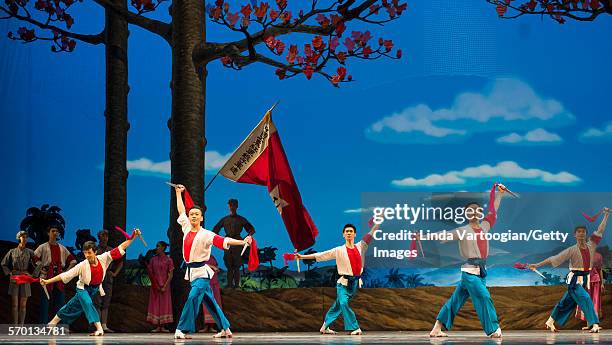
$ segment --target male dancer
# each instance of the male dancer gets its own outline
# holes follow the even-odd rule
[[[62,273],[65,266],[68,264],[68,270],[74,267],[77,263],[76,259],[68,250],[65,246],[57,242],[57,239],[60,234],[59,226],[51,225],[47,227],[48,241],[38,246],[34,254],[40,259],[37,270],[40,270],[40,278],[50,279]],[[47,286],[47,288],[53,303],[53,312],[54,314],[65,304],[65,299],[64,284],[58,280],[58,283]],[[45,324],[48,322],[49,301],[44,293],[41,290],[40,307],[40,323]]]
[[[108,328],[107,324],[110,304],[112,298],[113,284],[115,277],[117,277],[123,267],[123,260],[118,260],[117,262],[113,262],[109,267],[108,272],[105,276],[102,286],[105,293],[105,296],[97,295],[94,301],[100,317],[103,330],[107,333],[113,333],[114,331]],[[113,248],[108,245],[108,230],[102,229],[97,234],[99,242],[96,254],[103,254],[104,252],[111,251]]]
[[[610,209],[604,207],[603,211],[604,215],[602,221],[595,232],[587,239],[587,230],[585,226],[578,226],[574,229],[574,233],[577,243],[573,246],[566,249],[557,255],[550,257],[539,263],[530,265],[529,266],[532,270],[545,265],[551,264],[554,268],[569,260],[569,267],[570,271],[567,276],[566,281],[568,289],[553,310],[545,325],[552,332],[556,332],[555,322],[562,325],[566,322],[569,316],[573,312],[577,304],[582,309],[587,320],[587,324],[590,328],[590,333],[597,333],[601,330],[598,317],[594,309],[593,302],[587,291],[589,280],[590,271],[592,267],[595,250],[602,238],[605,230]]]
[[[362,331],[359,326],[354,312],[349,305],[350,300],[355,296],[358,287],[361,287],[361,281],[360,277],[364,268],[365,259],[364,254],[373,237],[372,236],[373,232],[379,228],[379,225],[374,225],[368,234],[363,237],[360,242],[355,244],[356,228],[353,224],[346,224],[343,229],[344,245],[322,252],[306,255],[296,253],[296,258],[302,259],[321,261],[336,260],[337,270],[340,277],[336,283],[337,295],[336,300],[327,313],[320,331],[321,334],[333,334],[337,333],[328,327],[342,314],[346,331],[351,331],[350,335],[361,335]]]
[[[96,327],[96,331],[89,335],[99,336],[103,335],[104,331],[97,311],[92,300],[99,292],[102,296],[106,293],[101,285],[108,269],[113,260],[118,260],[125,254],[125,250],[130,246],[134,238],[140,234],[140,230],[135,229],[132,237],[122,243],[116,248],[112,250],[96,256],[95,251],[96,250],[95,243],[91,241],[84,243],[83,248],[83,253],[86,259],[68,271],[49,279],[40,279],[41,285],[45,286],[49,284],[61,281],[67,283],[78,275],[79,279],[77,283],[76,294],[65,306],[60,309],[55,317],[49,322],[49,326],[56,326],[60,321],[69,324],[76,320],[84,312],[89,324],[93,323]]]
[[[248,236],[253,236],[255,232],[253,225],[244,217],[237,214],[238,203],[238,199],[229,199],[228,204],[230,214],[224,217],[214,226],[213,231],[214,233],[219,234],[221,228],[225,228],[225,235],[232,238],[240,240],[242,239],[241,234],[243,228],[248,232]],[[236,288],[240,287],[240,269],[242,265],[242,261],[241,254],[242,248],[238,247],[234,247],[224,252],[224,256],[223,259],[227,269],[227,277],[228,287],[232,288]]]
[[[220,332],[214,335],[215,338],[232,338],[229,322],[216,302],[210,286],[210,279],[215,273],[205,262],[209,259],[212,245],[222,249],[227,249],[231,246],[243,246],[252,241],[249,236],[243,240],[238,240],[228,237],[222,237],[201,227],[203,216],[202,210],[197,206],[191,207],[187,216],[181,193],[185,191],[184,185],[177,185],[175,189],[176,193],[177,207],[179,215],[177,222],[181,225],[183,233],[183,255],[187,268],[185,279],[191,281],[191,289],[187,300],[184,305],[175,333],[175,339],[190,339],[182,331],[194,333],[196,320],[203,300],[215,320]]]
[[[486,260],[489,250],[488,240],[482,236],[491,230],[494,224],[503,193],[507,189],[501,184],[494,184],[491,190],[488,206],[488,212],[482,222],[475,216],[470,217],[468,224],[451,231],[453,240],[459,240],[460,255],[468,260],[461,268],[461,281],[450,298],[441,309],[437,316],[436,321],[430,333],[430,337],[444,337],[448,335],[442,331],[442,326],[448,330],[452,328],[454,319],[469,296],[470,297],[485,333],[492,338],[501,338],[502,334],[492,299],[486,285]],[[474,215],[478,214],[477,210],[480,206],[477,202],[472,202],[465,206],[466,215],[470,213]],[[496,188],[499,188],[500,193],[495,193]],[[463,237],[458,236],[463,233]]]

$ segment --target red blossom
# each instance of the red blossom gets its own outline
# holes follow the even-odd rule
[[[500,2],[499,1],[496,7],[496,11],[499,17],[503,17],[504,13],[505,14],[507,10],[507,6]]]
[[[336,37],[334,37],[330,40],[329,45],[330,48],[333,52],[339,45],[339,39]]]
[[[298,52],[298,48],[297,45],[290,45],[287,57],[286,58],[289,63],[292,64],[294,63]]]
[[[220,59],[220,61],[221,61],[223,65],[230,65],[232,61],[231,57],[227,56],[225,56]]]
[[[396,53],[396,56],[398,59],[402,57],[402,50],[400,49],[398,49]]]
[[[363,50],[363,52],[362,52],[364,56],[365,57],[367,58],[373,51],[370,46],[366,46]]]
[[[285,24],[290,22],[292,15],[290,11],[286,11],[288,12],[284,12],[281,16],[281,19]]]
[[[273,21],[277,19],[278,18],[279,12],[275,10],[271,10],[269,14],[270,15],[270,19]]]
[[[264,3],[262,2],[259,7],[255,7],[255,16],[260,20],[264,20],[262,19],[266,16],[267,10],[268,12],[269,7],[268,3]]]
[[[252,12],[252,9],[250,4],[249,4],[242,6],[242,7],[240,11],[245,17],[249,17]]]
[[[286,70],[284,69],[279,68],[277,69],[276,69],[275,73],[278,77],[281,80],[285,78],[286,74]]]
[[[353,51],[355,46],[355,42],[349,38],[347,37],[344,42],[345,47],[347,48],[349,52],[351,52]]]
[[[219,7],[213,7],[215,8],[211,8],[209,12],[209,16],[215,20],[217,20],[220,18],[221,14],[221,8]]]
[[[312,45],[315,49],[320,51],[324,50],[326,46],[321,36],[315,36],[312,41]]]
[[[276,1],[278,8],[282,10],[283,9],[287,6],[287,1],[285,0],[276,0]]]
[[[282,41],[278,40],[276,44],[275,50],[276,48],[276,53],[277,55],[281,55],[284,51],[285,47],[285,45]]]
[[[339,21],[336,25],[335,31],[338,36],[341,37],[343,33],[346,29],[346,27],[343,21]]]
[[[388,52],[392,49],[394,45],[392,41],[393,40],[385,40],[383,44],[387,52]]]
[[[320,24],[323,29],[325,29],[329,26],[330,22],[330,20],[324,15],[320,13],[319,13],[316,18],[316,21]]]
[[[343,52],[341,52],[337,54],[337,58],[340,63],[343,64],[345,62],[346,58],[346,54]]]
[[[337,73],[340,78],[340,80],[344,80],[346,76],[347,71],[345,67],[340,67],[337,69]]]
[[[234,27],[238,20],[239,20],[240,16],[238,13],[228,13],[226,16],[227,19],[231,27]]]
[[[314,70],[312,66],[310,65],[306,65],[302,71],[308,80],[310,80],[314,72]]]
[[[305,44],[304,47],[304,53],[307,57],[308,56],[312,54],[312,49],[310,44]]]

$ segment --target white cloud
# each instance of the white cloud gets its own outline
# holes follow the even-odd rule
[[[549,132],[542,128],[538,128],[528,132],[524,135],[521,135],[515,132],[502,136],[496,139],[497,143],[508,144],[558,144],[564,140],[557,134]]]
[[[168,159],[167,161],[155,162],[150,159],[144,157],[136,160],[128,160],[126,163],[128,171],[137,174],[152,175],[164,177],[169,177],[171,174],[171,163]],[[232,153],[230,153],[223,155],[216,151],[205,151],[205,170],[208,172],[215,172],[223,166]]]
[[[205,151],[205,171],[213,171],[215,172],[221,168],[231,156],[233,152],[223,155],[216,151]]]
[[[581,141],[586,142],[601,141],[612,140],[612,122],[605,124],[602,129],[594,128],[589,128],[584,132],[580,134],[579,139]]]
[[[426,104],[418,104],[384,117],[368,127],[366,131],[367,136],[373,139],[386,142],[396,140],[412,142],[420,142],[424,138],[434,139],[439,141],[445,137],[447,141],[465,138],[476,132],[511,130],[530,130],[535,128],[565,125],[574,119],[573,115],[566,110],[560,102],[554,99],[540,97],[529,85],[522,81],[515,79],[496,79],[488,88],[479,93],[471,92],[465,92],[456,96],[450,107],[434,109]]]
[[[451,171],[441,174],[432,174],[422,178],[407,177],[399,180],[392,180],[392,185],[399,187],[421,187],[452,186],[472,184],[487,179],[511,180],[531,184],[562,185],[575,184],[581,181],[579,177],[564,171],[555,173],[533,168],[527,169],[520,166],[515,161],[503,161],[494,166],[486,164],[474,167],[469,167],[459,171]]]
[[[350,209],[344,210],[344,213],[366,213],[371,211],[375,208],[371,207],[369,208],[364,208]]]
[[[130,161],[129,159],[126,163],[128,171],[147,172],[155,174],[167,175],[170,176],[171,168],[170,161],[154,162],[147,158],[141,158],[139,159]]]

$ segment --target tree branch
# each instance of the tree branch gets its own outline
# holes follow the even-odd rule
[[[161,37],[171,45],[171,25],[167,23],[145,17],[118,6],[108,0],[93,0],[98,4],[106,9],[111,10],[120,15],[130,24],[135,25],[144,29]]]
[[[74,39],[91,44],[95,45],[104,43],[104,30],[101,32],[95,35],[80,34],[64,30],[56,26],[41,22],[32,18],[31,16],[25,16],[18,14],[13,14],[7,9],[3,6],[0,6],[0,11],[2,11],[9,15],[8,17],[2,17],[1,19],[15,18],[22,21],[29,23],[38,27],[42,29],[51,30],[56,32],[62,36],[68,37]]]
[[[546,15],[561,24],[565,22],[565,18],[569,18],[578,21],[593,21],[600,15],[605,13],[612,14],[612,0],[599,0],[595,2],[579,0],[564,1],[554,0],[529,0],[519,5],[513,4],[507,0],[486,0],[487,3],[497,6],[498,15],[503,19],[514,19],[526,15]],[[506,15],[507,8],[512,10],[516,13],[510,15]],[[540,11],[535,9],[540,7]]]
[[[263,29],[251,35],[251,41],[247,38],[237,41],[222,44],[211,42],[204,42],[194,48],[193,55],[193,59],[196,64],[205,64],[226,55],[227,50],[239,53],[241,53],[248,49],[249,45],[254,46],[263,42],[266,38],[271,36],[276,37],[285,35],[291,33],[301,33],[326,36],[333,32],[337,27],[331,24],[325,28],[319,25],[307,25],[305,22],[316,15],[322,13],[328,13],[337,12],[342,16],[341,21],[344,23],[356,19],[368,22],[367,17],[360,17],[361,13],[375,4],[378,0],[366,0],[358,6],[349,10],[350,5],[354,4],[355,0],[350,0],[334,9],[332,8],[340,2],[334,2],[329,8],[315,10],[316,2],[314,0],[311,10],[293,24],[289,23],[278,25],[266,24]],[[268,25],[272,25],[272,27],[268,29]]]

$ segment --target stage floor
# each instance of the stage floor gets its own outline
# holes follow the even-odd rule
[[[102,337],[91,337],[85,334],[76,334],[60,337],[13,337],[0,335],[0,344],[58,344],[124,344],[128,345],[145,344],[221,344],[364,344],[503,344],[612,344],[612,331],[605,331],[599,334],[592,334],[576,331],[564,331],[554,334],[543,331],[506,331],[502,340],[490,339],[481,332],[472,331],[460,332],[451,332],[449,338],[429,338],[427,332],[369,332],[361,336],[337,335],[328,335],[324,336],[314,333],[236,333],[232,339],[213,339],[211,334],[197,334],[191,339],[174,341],[171,334],[108,334]]]

